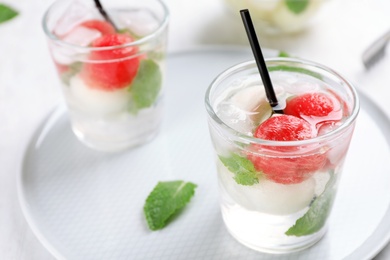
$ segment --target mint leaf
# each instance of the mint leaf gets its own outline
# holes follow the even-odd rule
[[[278,57],[290,57],[290,56],[287,52],[283,51],[280,51],[278,55]]]
[[[143,108],[150,107],[155,101],[158,96],[162,83],[162,75],[159,67],[157,63],[152,60],[142,60],[139,67],[137,75],[132,84],[130,91],[132,92],[135,108],[132,109],[138,110]]]
[[[294,13],[296,14],[300,14],[301,13],[306,9],[309,4],[309,0],[285,0],[285,3],[289,10]]]
[[[302,217],[297,220],[295,224],[284,233],[289,236],[303,236],[312,234],[320,230],[325,224],[327,218],[330,213],[335,196],[335,192],[333,188],[333,185],[335,182],[336,177],[331,173],[331,178],[328,183],[323,193],[319,197],[314,200],[309,209]]]
[[[82,62],[75,62],[71,64],[70,64],[67,70],[60,75],[61,80],[67,85],[71,84],[70,83],[70,79],[80,71],[82,67]]]
[[[144,212],[148,225],[151,230],[158,230],[164,228],[167,224],[171,217],[188,203],[195,192],[196,185],[190,182],[178,181],[171,181],[169,182],[159,182],[155,187],[146,200],[144,207]]]
[[[225,157],[219,156],[219,158],[224,165],[232,172],[234,173],[234,180],[239,184],[248,186],[256,184],[259,182],[258,177],[258,173],[255,169],[253,163],[249,160],[236,154],[232,154],[231,157]]]
[[[18,15],[18,12],[12,8],[6,5],[0,3],[0,23],[6,22],[6,21],[10,20]]]

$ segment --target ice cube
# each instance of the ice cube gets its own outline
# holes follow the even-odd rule
[[[319,89],[320,89],[320,84],[318,79],[313,78],[309,77],[306,75],[301,75],[293,74],[286,72],[279,72],[276,74],[278,75],[273,77],[273,82],[275,89],[279,88],[284,89],[284,91],[294,95],[295,94],[299,94],[309,92],[313,92]]]
[[[234,174],[227,169],[222,163],[217,162],[220,182],[233,200],[241,206],[250,210],[269,214],[282,215],[292,214],[301,210],[308,206],[314,197],[316,184],[315,180],[311,178],[300,183],[287,185],[274,182],[263,178],[259,180],[259,183],[251,186],[238,185],[233,178]]]
[[[128,29],[135,34],[140,37],[148,35],[154,32],[158,28],[159,24],[157,19],[154,14],[149,11],[145,9],[138,9],[140,10],[123,11],[119,12],[116,18],[116,24],[122,29]]]
[[[79,46],[87,46],[92,42],[98,38],[102,36],[102,35],[98,30],[90,29],[81,26],[77,26],[66,35],[63,39],[63,41]]]
[[[235,130],[243,134],[252,135],[252,131],[254,127],[254,123],[251,117],[254,113],[254,110],[259,106],[261,102],[264,102],[265,98],[264,94],[259,87],[248,87],[236,93],[230,98],[229,98],[231,94],[230,90],[222,94],[224,98],[218,105],[217,110],[217,114],[223,122]],[[237,88],[242,86],[243,82],[237,81],[235,83]]]
[[[55,26],[53,31],[56,36],[62,37],[72,30],[72,29],[83,21],[88,19],[92,19],[95,14],[95,10],[92,11],[91,7],[85,5],[83,1],[77,0],[71,2],[69,6],[65,10],[62,15],[58,20]]]
[[[79,26],[75,28],[68,34],[63,38],[63,41],[79,46],[87,46],[102,35],[98,30],[93,30],[80,26]]]
[[[64,36],[63,41],[72,44],[83,47],[87,46],[96,39],[103,35],[99,31],[79,26],[73,29],[68,34]],[[51,49],[52,51],[52,56],[56,63],[64,65],[68,65],[82,58],[82,55],[88,55],[88,50],[79,49],[71,48],[72,47],[54,45]]]
[[[248,112],[241,109],[234,104],[234,103],[226,101],[224,101],[219,104],[217,114],[220,119],[226,124],[230,127],[239,132],[248,135],[252,135],[252,131],[254,127],[253,121],[249,118],[250,114]]]

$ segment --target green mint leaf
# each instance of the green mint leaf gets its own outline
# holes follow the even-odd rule
[[[302,217],[297,220],[295,224],[284,233],[289,236],[303,236],[312,234],[319,231],[325,224],[327,218],[330,213],[335,196],[335,192],[333,188],[335,181],[336,177],[331,173],[331,178],[328,183],[323,193],[318,197],[314,200],[309,209]]]
[[[287,52],[283,51],[280,51],[278,55],[278,57],[290,57],[290,56]]]
[[[70,83],[70,79],[80,71],[82,67],[82,62],[75,62],[71,64],[70,64],[67,70],[60,75],[61,81],[62,81],[67,85],[71,84]]]
[[[6,21],[10,20],[18,15],[18,12],[12,8],[4,4],[1,4],[0,2],[0,23],[6,22]]]
[[[144,207],[144,212],[148,225],[151,230],[158,230],[164,228],[168,223],[171,217],[187,204],[195,193],[195,189],[197,185],[190,182],[178,181],[171,181],[167,182],[159,182],[155,187],[146,200]]]
[[[309,4],[309,0],[285,0],[285,3],[289,10],[294,13],[296,14],[300,14],[301,13],[306,9]]]
[[[256,184],[259,182],[258,176],[258,172],[255,169],[253,163],[249,160],[236,154],[232,154],[231,157],[225,157],[219,156],[219,158],[224,165],[232,172],[234,173],[234,180],[239,184],[248,186]]]
[[[133,98],[135,107],[134,109],[138,110],[143,108],[150,107],[154,103],[157,98],[161,88],[162,82],[162,75],[159,67],[157,63],[150,59],[146,59],[141,61],[138,71],[137,75],[134,80],[131,86],[130,90],[132,93]]]

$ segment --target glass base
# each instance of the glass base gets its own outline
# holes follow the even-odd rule
[[[99,139],[87,136],[76,128],[73,127],[72,129],[77,138],[85,145],[90,148],[94,150],[105,152],[110,152],[112,153],[119,152],[133,148],[147,143],[151,141],[158,135],[159,129],[155,129],[154,131],[150,132],[146,132],[138,136],[123,140],[119,141],[114,141],[107,139]]]
[[[284,254],[304,250],[314,245],[323,237],[327,230],[327,225],[317,232],[311,235],[297,237],[295,236],[286,236],[283,232],[288,230],[285,228],[285,224],[281,217],[269,216],[256,212],[241,211],[240,213],[234,212],[238,208],[227,210],[222,207],[222,213],[223,219],[229,233],[240,243],[254,250],[265,253],[278,254]],[[272,219],[273,223],[270,223],[267,218]],[[279,230],[285,230],[282,232]]]
[[[321,240],[321,238],[325,235],[326,231],[326,229],[325,228],[309,238],[307,241],[298,243],[293,245],[283,245],[283,244],[271,246],[263,246],[255,243],[251,243],[237,236],[228,228],[228,232],[240,243],[247,247],[252,249],[263,253],[276,254],[286,254],[304,250],[312,246]]]

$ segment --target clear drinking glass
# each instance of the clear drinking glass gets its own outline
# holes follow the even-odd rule
[[[223,0],[227,6],[230,12],[231,12],[239,18],[239,9],[247,9],[251,12],[251,16],[259,31],[269,34],[288,34],[297,33],[303,30],[312,24],[313,20],[327,0]]]
[[[259,251],[273,253],[286,253],[304,249],[314,244],[323,236],[327,229],[327,222],[337,191],[337,187],[359,110],[359,103],[356,91],[350,83],[333,70],[312,62],[288,58],[276,58],[265,60],[279,101],[279,108],[284,109],[284,115],[273,114],[267,101],[261,79],[254,61],[245,62],[226,70],[213,81],[206,94],[205,100],[212,143],[215,149],[222,216],[228,230],[240,243]],[[304,111],[312,111],[311,104],[318,103],[330,104],[332,110],[325,116],[306,115]],[[305,138],[289,139],[297,126],[305,126]],[[302,110],[298,115],[292,113],[294,107]],[[287,123],[291,120],[293,129],[286,128]],[[266,131],[271,137],[261,137]],[[279,139],[272,139],[277,134]],[[265,123],[271,121],[276,124]],[[313,98],[306,99],[307,95]]]
[[[169,11],[163,1],[155,0],[100,1],[108,18],[105,18],[95,5],[95,1],[67,0],[56,0],[45,13],[43,20],[43,27],[48,40],[49,49],[58,73],[62,89],[69,113],[72,129],[78,139],[91,148],[103,151],[120,151],[147,142],[157,135],[162,118],[164,69],[166,53],[167,30],[169,21]]]

